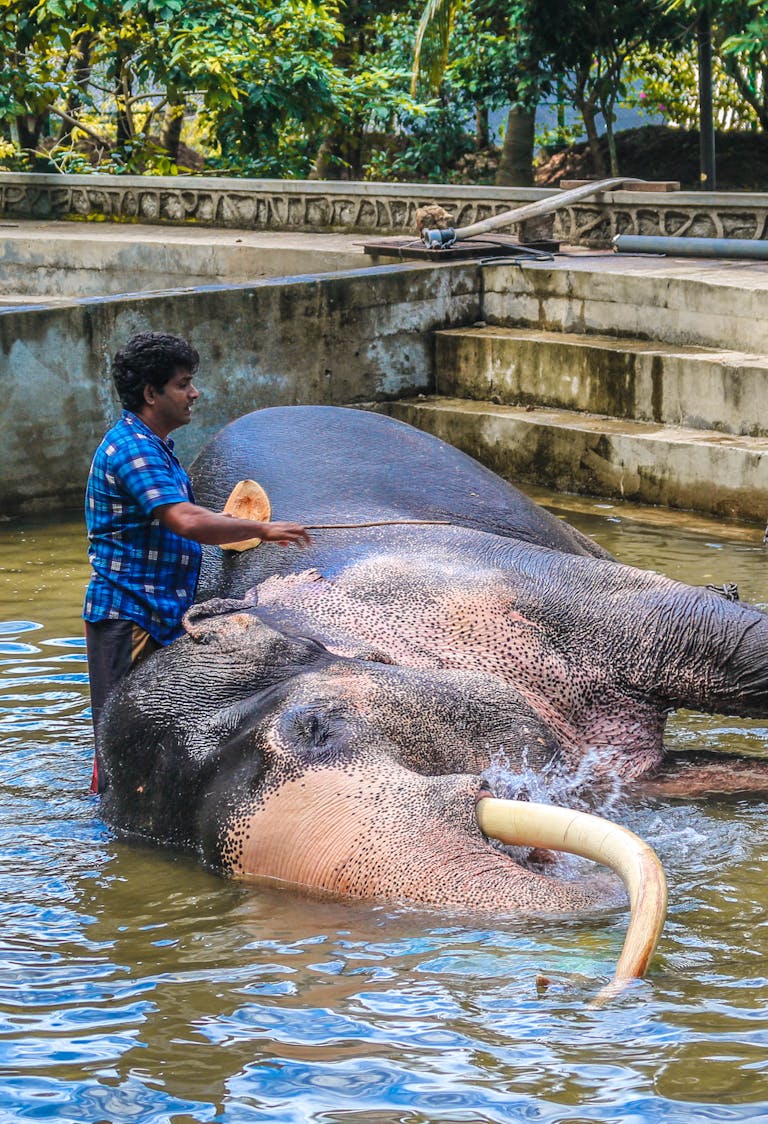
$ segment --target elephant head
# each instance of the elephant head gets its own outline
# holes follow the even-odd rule
[[[620,903],[617,884],[601,876],[574,882],[555,878],[516,860],[497,840],[527,848],[555,847],[605,862],[624,878],[635,913],[619,970],[622,978],[639,975],[650,956],[664,917],[664,875],[648,848],[624,829],[578,812],[496,799],[483,775],[495,749],[517,750],[521,765],[546,768],[559,748],[550,731],[515,688],[472,671],[406,668],[374,652],[340,656],[308,636],[281,630],[261,618],[256,607],[235,609],[215,602],[192,610],[187,637],[145,661],[114,695],[107,713],[105,744],[109,773],[103,804],[106,817],[128,835],[197,851],[205,863],[230,875],[286,883],[323,893],[475,911],[571,914]]]

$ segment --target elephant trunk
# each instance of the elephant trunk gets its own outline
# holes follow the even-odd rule
[[[630,901],[630,922],[612,983],[601,991],[594,1004],[599,1005],[621,991],[629,981],[643,976],[656,946],[665,920],[667,900],[666,880],[659,860],[651,848],[637,836],[623,827],[593,815],[555,806],[483,797],[478,802],[476,810],[478,824],[485,835],[509,845],[524,845],[569,852],[609,866],[624,882]]]
[[[606,660],[614,660],[617,649],[626,653],[623,673],[630,688],[645,696],[649,694],[666,700],[671,708],[687,707],[713,712],[753,716],[765,715],[768,701],[768,615],[750,605],[729,602],[716,592],[687,586],[656,575],[640,575],[639,581],[646,587],[636,600],[625,598],[631,624],[621,637],[606,635]],[[642,637],[633,634],[638,622],[642,622]]]

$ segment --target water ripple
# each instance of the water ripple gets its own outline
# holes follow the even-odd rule
[[[0,561],[11,584],[0,632],[0,1124],[41,1118],[64,1124],[194,1124],[257,1121],[328,1124],[423,1124],[427,1121],[654,1124],[767,1120],[768,964],[768,803],[761,801],[615,805],[625,822],[655,845],[669,874],[671,915],[651,974],[609,1008],[594,1012],[586,1005],[612,971],[627,921],[622,911],[591,920],[502,922],[359,903],[305,900],[298,894],[241,886],[216,878],[192,859],[127,844],[106,829],[87,790],[92,750],[85,656],[78,615],[86,573],[79,522],[48,531],[31,526],[17,544],[12,529],[0,531]],[[603,515],[584,519],[587,532],[606,525],[614,548],[634,562],[717,582],[746,569],[742,592],[753,600],[768,600],[763,555],[726,540],[703,550],[701,538],[606,523]],[[681,714],[669,732],[676,749],[706,746],[762,753],[768,740],[766,724]],[[542,972],[551,982],[542,993],[537,981]]]

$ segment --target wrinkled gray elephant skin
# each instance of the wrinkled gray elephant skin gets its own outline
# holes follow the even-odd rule
[[[475,802],[487,791],[486,770],[500,755],[530,788],[530,777],[577,778],[582,794],[619,781],[636,790],[682,794],[767,788],[762,763],[694,761],[670,767],[662,748],[665,718],[677,706],[753,717],[768,714],[768,617],[709,590],[694,588],[624,565],[461,453],[431,437],[375,413],[323,407],[286,407],[255,412],[226,427],[196,460],[192,473],[199,501],[219,510],[238,479],[256,478],[271,496],[273,518],[316,524],[377,523],[385,525],[315,531],[312,547],[302,551],[267,545],[239,554],[207,549],[198,603],[187,617],[187,636],[151,658],[126,679],[107,707],[102,734],[108,782],[103,802],[105,818],[126,832],[193,851],[220,871],[300,884],[324,892],[474,909],[568,911],[605,903],[604,880],[560,881],[514,859],[482,835],[475,816]]]

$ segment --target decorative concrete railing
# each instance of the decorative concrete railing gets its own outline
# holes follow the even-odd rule
[[[280,231],[341,232],[388,235],[414,233],[414,211],[423,204],[436,201],[452,213],[454,226],[465,226],[519,205],[551,196],[554,190],[425,184],[345,183],[326,181],[248,180],[200,177],[81,176],[0,173],[0,215],[9,218],[64,219],[226,227]],[[662,193],[619,191],[568,207],[554,215],[524,225],[523,237],[553,237],[567,244],[607,247],[616,233],[717,237],[768,238],[768,194],[682,192]]]
[[[414,211],[427,203],[438,202],[452,213],[456,225],[465,225],[551,194],[551,190],[418,184],[344,183],[325,181],[291,181],[196,177],[161,177],[0,173],[0,214],[7,218],[64,219],[183,225],[187,224],[279,231],[374,233],[383,235],[415,233]]]
[[[745,193],[674,192],[657,194],[635,191],[618,191],[565,208],[555,214],[553,237],[563,243],[607,248],[615,234],[628,234],[722,238],[768,239],[768,194]]]

